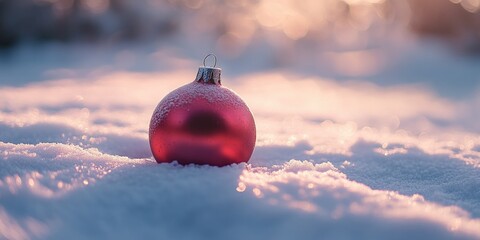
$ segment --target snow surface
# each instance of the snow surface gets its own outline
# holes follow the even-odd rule
[[[44,78],[17,84],[10,77],[20,73],[22,69],[11,69],[1,75],[0,102],[0,239],[152,239],[480,239],[480,131],[478,123],[479,91],[460,99],[441,96],[426,85],[410,84],[383,85],[361,80],[341,81],[275,70],[223,76],[223,83],[242,97],[254,114],[257,125],[257,145],[250,163],[222,167],[169,164],[155,164],[148,145],[148,124],[156,104],[172,90],[194,80],[197,69],[190,64],[191,60],[171,57],[171,66],[181,62],[183,66],[157,72],[144,72],[92,69],[86,78],[77,76],[69,69],[49,69]],[[63,77],[51,77],[52,72]]]

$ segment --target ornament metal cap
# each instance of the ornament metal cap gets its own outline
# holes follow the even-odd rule
[[[203,62],[203,66],[199,67],[197,75],[195,81],[197,82],[206,83],[210,84],[221,85],[221,68],[216,68],[217,59],[215,55],[213,54],[209,54],[204,58]],[[214,58],[214,62],[213,67],[207,67],[206,65],[206,61],[208,57],[210,57],[211,56]]]

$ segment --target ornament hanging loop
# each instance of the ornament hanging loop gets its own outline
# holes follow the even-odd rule
[[[203,63],[203,67],[199,67],[197,75],[195,81],[198,82],[206,83],[210,84],[221,85],[221,79],[220,77],[221,73],[221,69],[216,67],[217,62],[217,58],[214,54],[210,53],[204,58]],[[209,67],[206,66],[206,62],[208,57],[213,57],[214,63],[213,61],[213,66]]]
[[[214,59],[214,63],[212,67],[213,68],[215,68],[217,63],[217,58],[215,54],[209,53],[211,54],[206,55],[203,61],[203,66],[206,67],[207,67],[206,65],[206,61],[211,55]]]

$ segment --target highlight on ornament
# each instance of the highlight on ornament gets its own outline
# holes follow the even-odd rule
[[[181,164],[196,164],[218,166],[223,166],[235,163],[248,162],[254,150],[256,138],[256,130],[254,118],[250,110],[243,100],[235,93],[221,84],[221,68],[216,68],[217,59],[215,55],[209,54],[203,60],[204,65],[199,68],[195,80],[171,92],[164,97],[157,106],[151,118],[149,130],[149,140],[152,153],[158,163],[167,163],[176,161]],[[213,56],[214,63],[212,67],[206,67],[206,59]]]

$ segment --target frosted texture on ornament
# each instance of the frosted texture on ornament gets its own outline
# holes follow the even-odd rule
[[[194,99],[198,98],[202,98],[206,99],[209,103],[216,103],[229,105],[236,106],[241,106],[245,105],[241,98],[231,90],[223,86],[203,83],[192,82],[192,83],[183,86],[171,92],[165,96],[157,106],[152,119],[152,124],[150,126],[159,124],[158,123],[169,113],[171,108],[188,104]],[[155,129],[150,129],[151,132]]]

